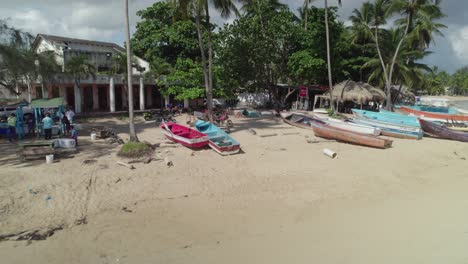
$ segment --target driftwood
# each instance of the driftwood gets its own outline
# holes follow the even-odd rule
[[[321,143],[332,142],[336,142],[336,140],[307,140],[307,143],[312,144]]]
[[[252,134],[252,135],[256,135],[257,134],[255,130],[253,129],[248,129],[248,132]]]
[[[298,135],[301,133],[297,132],[291,132],[287,133],[282,133],[282,135]]]
[[[118,165],[126,167],[132,170],[136,168],[134,166],[127,163],[121,161],[117,161],[117,163]]]
[[[272,134],[267,134],[261,135],[259,136],[263,138],[267,137],[271,137],[278,136],[278,134],[274,133]]]

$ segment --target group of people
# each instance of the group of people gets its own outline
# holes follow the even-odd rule
[[[68,109],[66,113],[60,113],[60,117],[61,122],[64,126],[64,134],[75,140],[76,145],[78,145],[78,135],[77,131],[73,125],[72,126],[75,115],[74,111],[72,109]],[[42,121],[41,119],[44,132],[44,137],[46,141],[52,139],[52,129],[54,124],[54,120],[52,119],[51,115],[48,111]],[[15,114],[11,114],[7,119],[8,129],[7,133],[9,142],[13,142],[16,137],[16,133],[17,119]],[[28,127],[28,132],[34,134],[35,123],[32,117],[27,121]]]

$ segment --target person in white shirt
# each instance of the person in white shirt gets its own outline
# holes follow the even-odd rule
[[[74,123],[75,112],[74,114],[74,112],[70,107],[67,112],[65,114],[70,123]]]

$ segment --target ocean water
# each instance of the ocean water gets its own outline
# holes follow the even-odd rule
[[[468,100],[464,101],[464,100],[460,101],[454,101],[450,102],[454,107],[464,109],[462,110],[467,110],[468,112]]]

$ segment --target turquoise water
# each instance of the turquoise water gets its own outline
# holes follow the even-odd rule
[[[454,101],[450,102],[452,105],[458,108],[460,108],[468,111],[468,100],[466,101]]]

